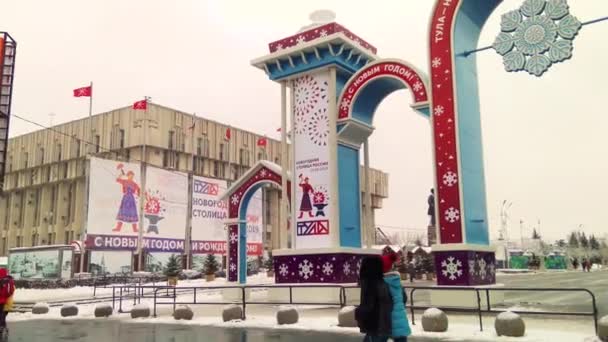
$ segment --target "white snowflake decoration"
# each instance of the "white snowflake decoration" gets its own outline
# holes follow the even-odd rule
[[[487,266],[487,267],[488,278],[492,279],[495,275],[495,264],[493,263],[489,263]]]
[[[437,68],[441,66],[442,65],[442,61],[441,58],[437,57],[435,57],[432,61],[431,63],[433,68]]]
[[[278,44],[276,47],[276,51],[280,51],[284,49],[283,45],[282,44]]]
[[[351,266],[349,262],[345,262],[343,265],[343,273],[348,276],[349,275],[351,274]]]
[[[423,85],[420,81],[416,81],[418,82],[414,83],[413,87],[412,87],[414,91],[418,92],[418,91],[422,90],[423,86]]]
[[[327,36],[327,31],[324,29],[320,31],[320,37],[324,37]]]
[[[479,275],[480,277],[485,279],[487,275],[487,267],[486,269],[487,264],[485,260],[482,258],[480,258],[477,262],[477,263],[479,267]]]
[[[297,45],[300,45],[304,43],[305,41],[305,40],[304,36],[300,36],[296,39]]]
[[[350,99],[345,98],[341,101],[341,105],[340,105],[342,110],[347,110],[349,108],[351,101]]]
[[[447,276],[450,280],[454,280],[458,278],[463,275],[462,266],[462,261],[458,260],[451,256],[447,258],[447,261],[443,260],[441,264],[442,268],[442,275]]]
[[[333,265],[331,263],[327,262],[322,266],[323,268],[322,272],[326,275],[329,276],[332,274],[333,274]]]
[[[263,178],[265,178],[268,174],[266,170],[264,169],[263,168],[260,172],[260,176]]]
[[[496,52],[502,56],[505,69],[510,72],[524,70],[533,75],[540,76],[550,68],[552,64],[564,61],[572,57],[573,41],[582,26],[581,22],[569,13],[569,7],[566,0],[526,0],[519,9],[504,14],[501,18],[501,32],[496,38],[492,46]]]
[[[231,233],[230,236],[230,242],[232,243],[236,243],[238,241],[238,237],[236,233]]]
[[[299,274],[302,278],[307,279],[308,279],[313,275],[314,271],[314,264],[310,263],[309,261],[305,259],[302,263],[299,264]]]
[[[230,266],[230,271],[234,272],[234,270],[235,272],[237,268],[235,264],[233,263],[231,263]]]
[[[233,205],[237,205],[239,202],[239,196],[236,194],[235,194],[231,197],[231,201]]]
[[[445,109],[443,106],[439,105],[435,107],[434,111],[434,115],[436,116],[440,116],[444,113]]]
[[[477,269],[476,271],[475,266],[476,264],[474,260],[470,260],[468,261],[469,267],[469,273],[473,275],[477,275]]]
[[[449,187],[451,187],[455,185],[457,183],[458,179],[457,174],[451,171],[447,171],[443,176],[443,184]]]
[[[288,265],[287,265],[283,263],[279,267],[279,274],[284,277],[285,276],[289,273],[289,269]]]
[[[445,218],[448,222],[453,223],[459,220],[460,219],[460,215],[459,210],[452,207],[451,207],[445,211]]]
[[[357,263],[356,266],[356,272],[358,276],[360,273],[361,266],[362,262],[361,258]]]

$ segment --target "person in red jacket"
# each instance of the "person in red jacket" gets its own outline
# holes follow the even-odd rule
[[[9,299],[15,292],[15,286],[13,278],[10,276],[5,268],[0,268],[0,304],[1,308],[0,313],[0,336],[4,339],[7,334],[6,323],[6,312],[3,308]]]

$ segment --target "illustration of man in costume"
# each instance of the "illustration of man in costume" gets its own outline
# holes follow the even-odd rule
[[[140,187],[134,180],[134,172],[129,170],[125,173],[123,164],[118,164],[117,169],[121,172],[115,181],[120,184],[122,189],[122,198],[118,213],[116,218],[117,222],[115,228],[111,231],[116,232],[120,232],[124,223],[130,223],[132,226],[133,232],[138,232],[138,226],[139,218],[137,208],[137,202],[135,196],[140,196]]]

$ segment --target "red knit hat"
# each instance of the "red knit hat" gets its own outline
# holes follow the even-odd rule
[[[387,273],[388,272],[392,269],[393,265],[397,259],[397,254],[395,253],[390,253],[390,254],[382,256],[383,273]]]

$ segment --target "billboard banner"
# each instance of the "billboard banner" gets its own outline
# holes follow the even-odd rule
[[[148,251],[153,251],[179,253],[183,252],[186,232],[188,197],[188,174],[151,167],[146,167],[146,188],[144,201],[144,233],[143,248]]]
[[[192,199],[192,253],[197,254],[226,254],[226,233],[224,223],[228,216],[228,206],[226,201],[222,201],[218,198],[227,190],[227,181],[203,177],[193,176]],[[248,243],[247,250],[249,255],[260,255],[262,252],[261,239],[261,234],[253,234],[248,237]],[[250,203],[250,208],[256,201],[254,196]],[[261,231],[261,224],[257,231]],[[261,207],[261,195],[259,207]]]
[[[329,167],[330,158],[329,137],[329,75],[327,71],[320,72],[303,76],[293,81],[293,89],[295,97],[292,121],[294,125],[294,153],[296,192],[295,190],[296,227],[296,248],[322,248],[331,246],[330,231],[330,218],[333,213],[329,205],[331,171]]]
[[[140,183],[141,179],[139,163],[129,163],[97,158],[90,158],[88,209],[86,226],[87,248],[95,250],[135,250],[137,246],[138,232],[140,228],[139,198],[141,194]]]

